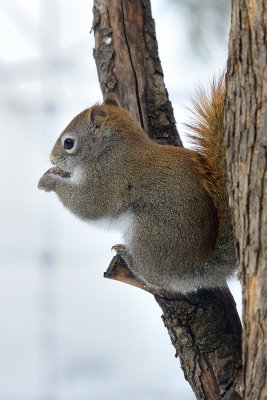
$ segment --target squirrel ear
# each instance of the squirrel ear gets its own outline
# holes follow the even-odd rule
[[[106,121],[107,117],[107,113],[100,107],[102,106],[94,106],[91,111],[90,116],[90,121],[97,127],[99,127]]]
[[[116,106],[120,107],[120,104],[115,94],[111,93],[109,93],[105,98],[103,104],[114,106]]]

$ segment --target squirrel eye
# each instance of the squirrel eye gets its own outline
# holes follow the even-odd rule
[[[61,137],[61,142],[62,146],[66,151],[67,153],[71,153],[75,152],[77,145],[77,141],[78,139],[76,134],[71,132],[68,132]]]
[[[64,140],[63,147],[64,145],[64,149],[68,150],[66,151],[73,149],[75,144],[75,140],[71,138],[67,138]]]

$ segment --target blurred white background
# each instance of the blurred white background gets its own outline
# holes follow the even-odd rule
[[[110,248],[121,239],[117,232],[103,232],[76,219],[68,213],[54,196],[37,190],[38,179],[49,166],[49,154],[56,139],[69,121],[79,112],[101,99],[92,51],[94,46],[93,34],[89,34],[92,22],[92,0],[0,0],[0,96],[1,142],[3,146],[1,151],[0,250],[0,400],[118,400],[195,399],[191,389],[185,381],[166,330],[160,317],[161,311],[151,295],[130,286],[104,279],[103,275],[113,255]],[[227,52],[227,34],[221,37],[222,46],[215,45],[199,58],[193,56],[188,46],[186,20],[175,3],[152,0],[152,9],[156,24],[160,54],[165,74],[165,80],[174,108],[180,131],[185,118],[184,106],[199,82],[207,83],[216,72],[225,67]],[[232,287],[240,309],[240,288],[234,281]]]

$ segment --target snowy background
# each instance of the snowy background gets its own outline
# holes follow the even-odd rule
[[[57,137],[74,115],[101,99],[92,52],[94,45],[93,34],[89,34],[92,21],[92,0],[0,0],[0,113],[1,127],[0,188],[0,400],[170,400],[174,399],[193,400],[194,396],[181,371],[168,335],[160,317],[161,311],[151,295],[121,283],[103,279],[103,275],[113,255],[110,249],[121,238],[117,232],[104,232],[79,221],[65,211],[54,195],[38,191],[36,186],[39,178],[49,166],[49,153]],[[215,72],[225,67],[227,51],[227,36],[221,38],[222,46],[214,46],[213,51],[199,58],[193,58],[186,40],[186,20],[173,3],[152,0],[152,4],[166,84],[173,104],[180,131],[185,118],[184,106],[199,82],[208,82]],[[233,282],[232,287],[240,309],[240,291],[238,283]]]

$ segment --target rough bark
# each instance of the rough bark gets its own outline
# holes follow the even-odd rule
[[[233,0],[232,7],[232,19],[229,43],[229,53],[227,73],[226,126],[226,142],[227,146],[231,204],[234,210],[235,230],[239,252],[240,266],[239,272],[243,290],[243,322],[244,326],[243,343],[243,359],[245,374],[245,399],[258,400],[267,398],[267,284],[266,276],[267,242],[267,199],[266,156],[267,136],[266,132],[267,98],[267,54],[266,31],[267,12],[266,1],[262,0],[255,1],[249,0]]]
[[[154,24],[149,1],[140,1],[94,0],[94,20],[93,25],[95,36],[95,48],[94,52],[101,89],[104,96],[110,92],[115,92],[123,105],[136,119],[150,137],[160,143],[182,145],[175,123],[172,106],[169,100],[167,91],[164,84],[162,68],[159,58]]]
[[[156,290],[144,284],[134,276],[120,256],[115,256],[104,276],[108,278],[120,281],[142,289],[152,293],[163,311],[162,318],[170,336],[172,343],[176,350],[176,356],[180,358],[182,368],[186,379],[190,384],[197,398],[208,400],[239,400],[242,396],[243,385],[241,369],[241,337],[242,327],[236,309],[235,302],[229,290],[202,290],[189,296],[180,295],[165,297]]]
[[[180,144],[171,105],[163,80],[163,75],[159,59],[154,25],[148,0],[127,1],[105,0],[94,0],[94,18],[95,48],[94,53],[103,97],[108,91],[115,92],[122,105],[130,111],[151,138],[163,144]],[[117,256],[113,260],[105,276],[125,282],[151,292],[163,310],[163,318],[176,351],[180,358],[185,377],[189,382],[198,399],[239,399],[242,386],[240,382],[241,356],[241,325],[234,301],[229,291],[204,291],[188,296],[180,296],[175,298],[161,297],[151,289],[136,279]]]
[[[163,311],[163,320],[171,338],[172,343],[176,349],[176,356],[179,356],[185,377],[189,382],[197,398],[207,400],[232,399],[240,399],[242,394],[242,374],[237,374],[241,367],[241,345],[240,338],[242,327],[236,312],[234,300],[229,290],[202,290],[188,296],[182,296],[172,301],[155,297]]]

